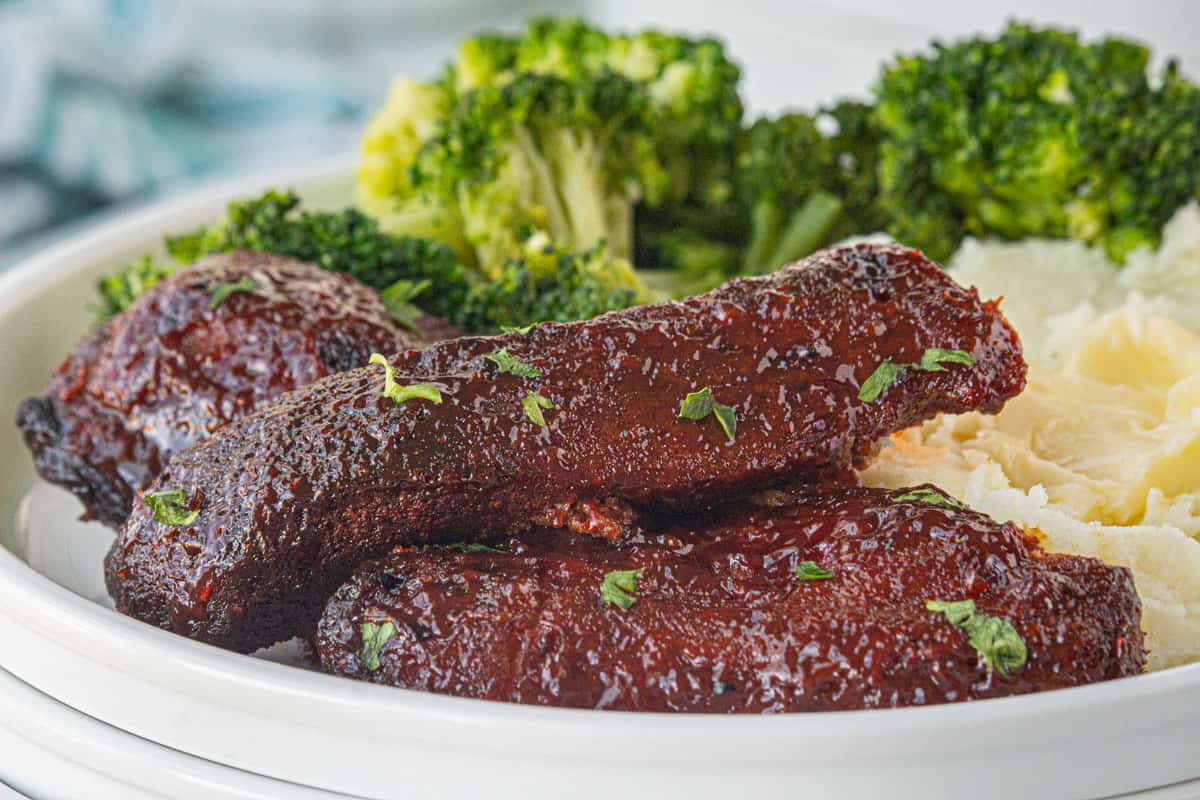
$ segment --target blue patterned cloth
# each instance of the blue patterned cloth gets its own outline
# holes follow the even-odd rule
[[[280,38],[269,36],[272,23],[255,1],[176,3],[157,0],[0,0],[0,210],[0,267],[7,251],[43,230],[109,204],[144,194],[182,178],[328,154],[352,147],[373,97],[341,78],[339,54],[321,46],[280,48]],[[261,25],[264,34],[260,45],[245,27]],[[241,37],[220,37],[221,31],[237,31]]]

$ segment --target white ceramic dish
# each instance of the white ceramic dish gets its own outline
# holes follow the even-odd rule
[[[426,695],[357,683],[208,647],[118,616],[104,605],[98,560],[108,536],[99,526],[76,523],[74,501],[49,488],[33,493],[19,522],[18,506],[36,479],[11,421],[18,399],[36,391],[87,325],[92,277],[158,245],[163,232],[187,229],[216,217],[229,197],[256,192],[267,185],[292,185],[311,198],[335,198],[347,189],[346,164],[341,162],[205,190],[120,219],[32,258],[0,279],[0,544],[0,666],[60,702],[124,731],[204,759],[282,780],[367,797],[609,798],[615,796],[694,797],[795,795],[828,798],[1100,798],[1200,778],[1200,665],[1095,686],[1026,697],[923,709],[761,717],[681,716],[532,708]]]
[[[226,767],[154,744],[74,711],[0,669],[0,778],[15,789],[0,785],[0,800],[23,798],[86,798],[90,800],[333,800],[347,797],[270,779]]]

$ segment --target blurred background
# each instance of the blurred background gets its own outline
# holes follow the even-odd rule
[[[365,120],[397,73],[424,77],[435,74],[463,34],[486,28],[516,28],[533,13],[578,13],[610,27],[657,26],[720,35],[741,65],[750,112],[803,108],[843,95],[861,95],[876,75],[880,62],[894,52],[923,48],[931,37],[950,38],[999,28],[1010,17],[1074,26],[1090,36],[1116,32],[1151,43],[1159,58],[1175,56],[1191,76],[1200,75],[1200,5],[1193,0],[1094,0],[1087,4],[1062,0],[1010,0],[1004,4],[918,0],[901,4],[882,0],[742,0],[736,3],[674,3],[663,0],[570,0],[554,3],[513,0],[180,0],[0,0],[0,270],[34,249],[124,205],[148,200],[221,176],[352,153]]]

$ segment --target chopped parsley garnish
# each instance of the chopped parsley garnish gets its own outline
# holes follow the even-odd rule
[[[257,288],[257,284],[251,277],[247,276],[235,282],[224,282],[216,284],[211,291],[211,298],[210,309],[215,310],[219,307],[231,296],[238,293],[251,292]]]
[[[735,440],[736,428],[736,416],[732,407],[717,402],[710,389],[706,387],[697,392],[690,393],[685,397],[680,406],[678,417],[697,421],[702,420],[710,415],[714,416],[730,442]]]
[[[186,491],[182,489],[173,489],[156,492],[146,492],[143,496],[144,501],[153,511],[154,518],[157,522],[170,526],[179,526],[190,525],[199,515],[200,509],[188,509],[187,504],[188,500]]]
[[[942,613],[950,624],[963,630],[968,634],[969,642],[981,656],[985,664],[994,668],[1006,678],[1009,670],[1019,669],[1026,664],[1028,653],[1026,644],[1013,625],[1007,620],[977,611],[973,600],[951,601],[928,600],[925,605],[929,611]]]
[[[523,361],[509,353],[506,347],[493,353],[484,355],[484,358],[493,362],[501,373],[506,373],[525,378],[537,378],[542,376],[541,370]]]
[[[380,655],[383,645],[397,632],[395,625],[390,621],[379,625],[372,623],[362,623],[361,628],[363,643],[362,663],[365,669],[372,672],[380,668]]]
[[[951,350],[939,348],[930,348],[925,350],[916,368],[922,371],[933,372],[947,371],[943,364],[960,364],[968,366],[975,366],[976,360],[968,353],[961,350]]]
[[[599,594],[604,603],[618,607],[621,611],[626,611],[637,601],[637,594],[638,582],[642,576],[643,570],[639,569],[620,571],[613,571],[606,574],[600,586]]]
[[[971,366],[977,362],[968,352],[960,350],[951,350],[939,348],[930,348],[925,350],[918,363],[897,363],[888,358],[881,362],[875,370],[860,387],[858,397],[863,402],[873,402],[885,393],[902,375],[911,370],[930,372],[939,372],[946,371],[944,364],[959,364]]]
[[[499,553],[503,553],[506,551],[483,544],[477,543],[454,542],[443,546],[446,549],[462,553],[478,553],[482,552]]]
[[[814,561],[802,561],[797,564],[795,568],[795,575],[802,580],[824,580],[834,578],[835,574],[820,567]]]
[[[551,409],[555,408],[553,402],[548,398],[538,393],[531,392],[526,393],[521,402],[528,419],[540,427],[546,427],[546,422],[543,413],[543,409]]]
[[[956,509],[962,509],[966,508],[961,503],[936,489],[926,488],[918,488],[892,498],[893,502],[916,502],[941,507]]]
[[[399,325],[418,334],[421,332],[415,321],[424,313],[411,301],[428,289],[432,284],[431,280],[412,281],[401,279],[384,288],[381,292],[381,299],[386,311]]]
[[[535,327],[541,323],[535,322],[521,327],[505,326],[501,326],[501,331],[505,333],[516,333],[520,335],[526,335]]]
[[[368,363],[382,365],[385,369],[385,384],[382,394],[391,399],[398,405],[413,399],[421,399],[437,404],[442,402],[441,391],[436,387],[429,384],[414,384],[402,386],[395,381],[396,369],[390,365],[385,357],[378,353],[372,353]]]

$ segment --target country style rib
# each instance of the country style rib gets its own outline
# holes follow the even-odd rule
[[[383,556],[394,545],[482,538],[520,531],[534,524],[572,528],[616,540],[636,527],[637,510],[709,507],[757,490],[842,476],[870,452],[879,438],[943,412],[997,411],[1024,386],[1025,370],[1017,337],[994,303],[984,303],[918,252],[897,245],[864,245],[820,253],[767,277],[736,280],[704,296],[609,314],[588,322],[540,325],[525,334],[457,339],[393,358],[399,384],[428,383],[440,389],[441,404],[415,399],[399,405],[383,395],[384,368],[374,365],[336,375],[284,396],[173,459],[153,488],[184,490],[198,515],[193,524],[170,528],[139,502],[107,559],[107,582],[119,609],[153,624],[234,649],[250,650],[312,630],[326,598],[362,560]],[[915,363],[929,347],[970,352],[975,364],[952,364],[939,371],[909,371],[873,403],[859,399],[860,386],[882,362]],[[732,441],[711,417],[697,421],[679,418],[681,400],[705,387],[737,416]],[[540,373],[536,378],[503,373],[485,356],[503,349]],[[532,393],[547,400],[542,427],[525,408]]]
[[[925,486],[915,492],[854,489],[811,495],[783,508],[732,511],[715,521],[669,525],[615,547],[591,538],[554,531],[534,531],[498,544],[504,552],[458,552],[443,548],[399,548],[383,560],[366,564],[332,597],[315,635],[315,650],[326,671],[381,684],[474,698],[531,704],[628,710],[736,713],[846,710],[921,705],[1021,694],[1139,674],[1145,662],[1139,600],[1129,571],[1088,558],[1047,554],[1021,529],[960,508],[936,505],[945,495]],[[977,612],[1012,626],[1020,640],[1001,651],[973,647],[968,632],[926,605],[926,600],[973,601]],[[604,601],[601,590],[606,574],[641,570],[623,609]]]
[[[42,477],[73,492],[85,504],[86,516],[117,528],[128,517],[136,492],[146,487],[174,454],[207,437],[219,427],[279,395],[333,373],[361,365],[372,351],[408,348],[421,341],[392,322],[377,292],[349,277],[292,259],[246,251],[213,256],[155,285],[129,309],[87,335],[55,371],[45,392],[22,403],[16,418]],[[229,292],[215,308],[218,286]]]

